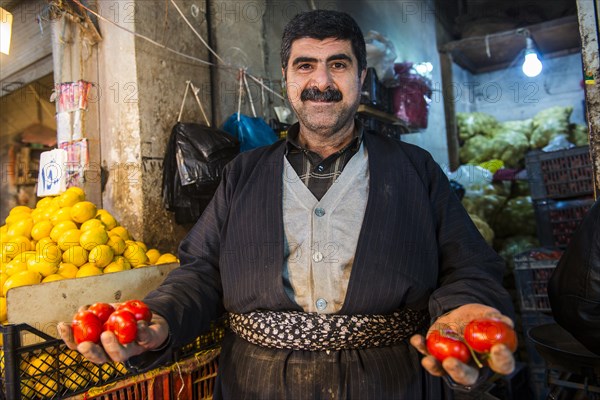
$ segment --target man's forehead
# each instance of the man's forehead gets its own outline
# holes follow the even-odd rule
[[[312,38],[300,38],[293,41],[291,47],[291,56],[306,55],[313,55],[316,53],[346,53],[350,56],[353,56],[352,45],[350,40],[333,38],[318,39]]]

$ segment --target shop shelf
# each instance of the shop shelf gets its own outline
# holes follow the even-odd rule
[[[538,238],[542,246],[565,248],[568,244],[573,234],[581,223],[583,218],[594,203],[593,197],[568,200],[557,201],[553,200],[538,200],[533,202],[535,214]]]
[[[514,272],[516,282],[516,286],[519,293],[521,311],[537,311],[550,312],[551,310],[547,293],[548,281],[556,265],[561,254],[559,250],[540,248],[529,250],[514,257],[514,263],[515,267]]]
[[[552,152],[544,152],[539,149],[526,154],[526,165],[532,200],[549,199],[558,199],[579,197],[593,194],[594,189],[592,163],[588,145]]]
[[[61,339],[57,339],[27,324],[0,325],[3,343],[0,361],[1,376],[0,381],[0,399],[22,400],[45,399],[65,399],[85,393],[85,398],[91,399],[100,387],[113,389],[118,388],[124,393],[140,393],[139,397],[101,397],[106,400],[128,398],[153,398],[145,395],[148,391],[173,390],[178,384],[175,375],[184,379],[183,371],[194,377],[187,386],[187,390],[193,388],[200,394],[212,391],[212,371],[216,369],[216,360],[209,366],[198,364],[209,354],[218,353],[220,343],[224,335],[224,318],[214,323],[209,331],[201,335],[188,345],[175,352],[172,362],[177,374],[170,377],[157,378],[165,370],[156,371],[138,376],[131,373],[120,363],[108,363],[98,366],[84,359],[78,352],[68,349]],[[187,371],[181,362],[189,358]],[[22,338],[27,335],[29,344],[23,345]],[[204,379],[201,374],[210,373],[211,377]],[[169,398],[161,395],[154,398]],[[37,339],[31,344],[33,335]],[[209,398],[206,396],[195,399]]]

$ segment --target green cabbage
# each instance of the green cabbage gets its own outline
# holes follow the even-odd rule
[[[584,146],[589,144],[589,134],[587,125],[575,124],[570,124],[569,127],[569,136],[568,134],[569,141],[577,146]]]
[[[533,119],[529,119],[521,120],[505,121],[500,124],[500,131],[510,131],[520,133],[524,135],[529,139],[532,134],[534,128]]]
[[[465,196],[463,197],[462,204],[470,215],[477,216],[487,223],[489,224],[495,217],[502,208],[508,198],[501,184],[488,184],[486,185],[472,185],[466,188]]]
[[[503,130],[507,128],[501,128],[495,136],[491,140],[491,148],[492,158],[499,159],[503,161],[506,167],[511,168],[520,168],[524,167],[525,155],[529,149],[529,142],[526,135],[517,131]]]
[[[536,114],[533,119],[533,131],[530,140],[530,144],[532,148],[543,148],[556,136],[560,134],[568,135],[569,131],[569,120],[574,107],[564,107],[556,106],[541,111]]]
[[[495,217],[493,222],[492,227],[497,237],[502,238],[519,235],[535,236],[536,232],[536,228],[533,204],[530,196],[520,196],[508,200],[500,211]]]
[[[478,135],[467,140],[459,150],[459,156],[461,164],[478,164],[491,159],[492,149],[491,140],[487,137]]]
[[[456,113],[457,118],[458,132],[460,141],[463,142],[477,135],[490,136],[492,135],[494,130],[498,127],[498,121],[492,116],[488,114],[477,112],[471,113]]]

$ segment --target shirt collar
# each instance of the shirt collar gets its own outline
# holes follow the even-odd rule
[[[302,151],[309,150],[302,146],[301,146],[298,140],[299,132],[299,123],[295,123],[288,129],[286,137],[286,155],[291,151]],[[354,119],[355,125],[353,135],[353,140],[349,144],[338,152],[341,153],[348,149],[350,149],[354,151],[358,151],[362,142],[363,136],[363,126],[361,121],[357,119]]]

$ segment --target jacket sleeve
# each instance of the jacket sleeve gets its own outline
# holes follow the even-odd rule
[[[600,356],[600,201],[599,199],[588,213],[571,239],[567,248],[560,260],[549,281],[548,293],[554,317],[557,323],[569,332],[587,348]]]
[[[439,270],[438,287],[431,295],[429,305],[430,316],[434,318],[462,305],[470,303],[479,303],[494,307],[506,315],[513,317],[514,313],[511,297],[502,285],[505,262],[485,241],[474,224],[458,198],[452,191],[448,179],[434,160],[429,156],[426,164],[429,180],[430,199],[436,221],[439,261]]]
[[[228,180],[231,176],[231,168],[227,167],[223,174],[222,180],[212,200],[200,218],[181,243],[179,249],[180,267],[172,270],[160,286],[145,297],[144,301],[152,311],[166,319],[169,326],[169,339],[166,347],[158,351],[150,351],[136,357],[132,357],[127,364],[128,368],[136,371],[151,369],[163,363],[172,361],[172,354],[174,350],[190,342],[203,332],[208,330],[212,321],[223,315],[222,289],[219,266],[221,234],[228,215]]]

